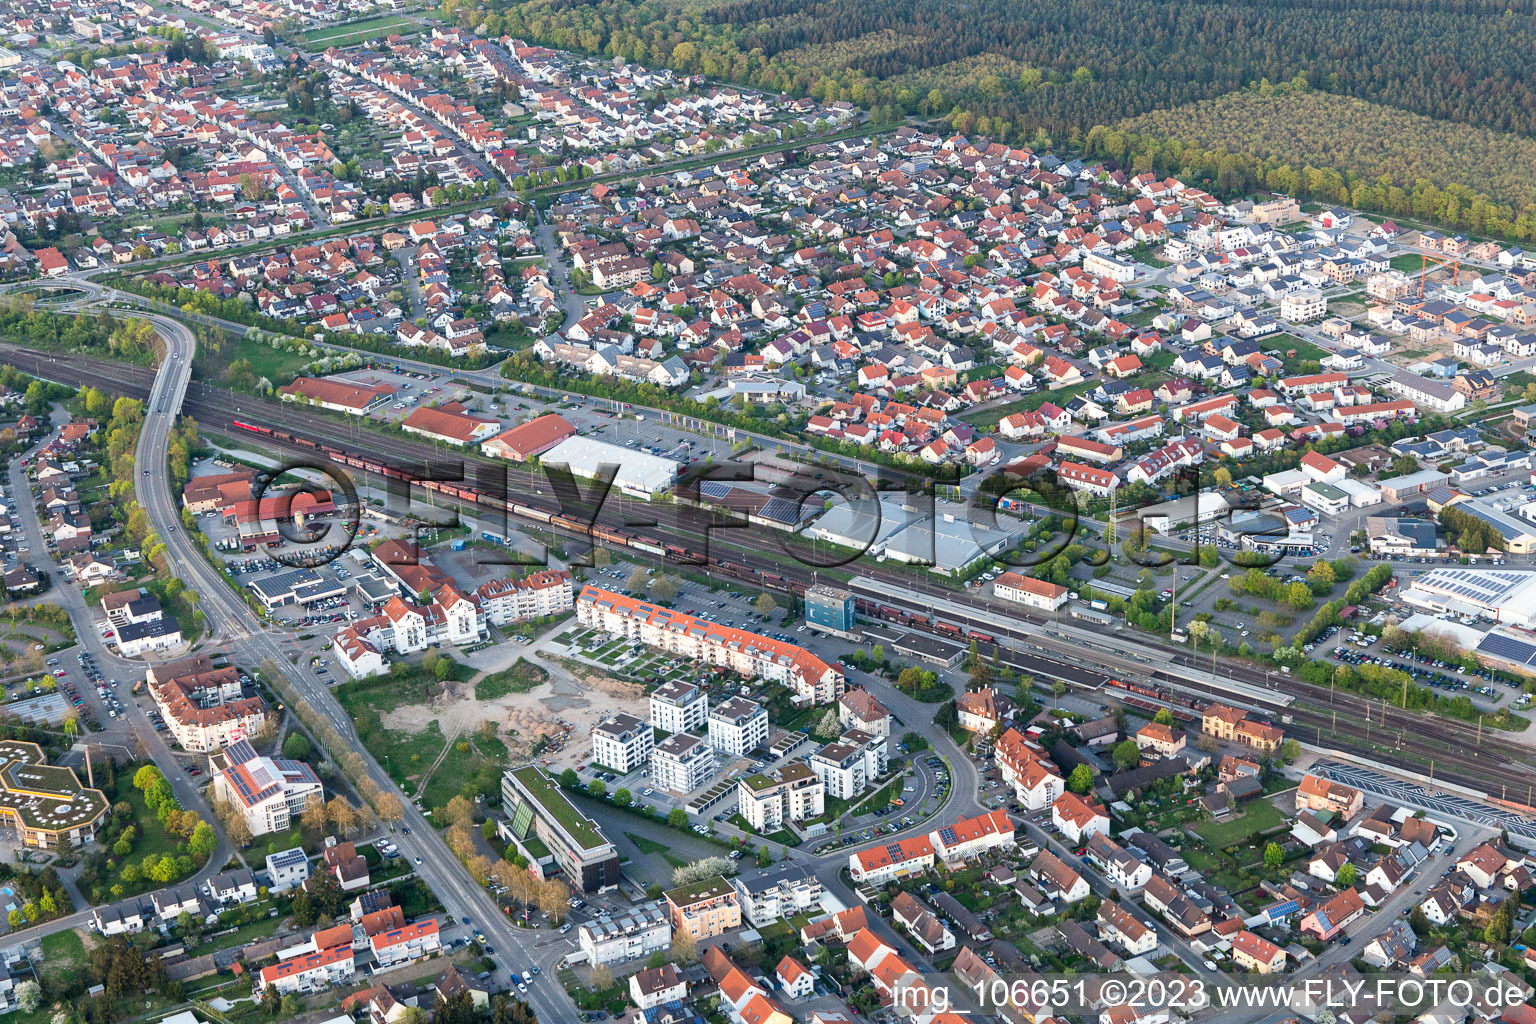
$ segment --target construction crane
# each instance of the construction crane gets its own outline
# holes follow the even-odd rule
[[[1425,282],[1431,263],[1442,268],[1450,265],[1453,271],[1453,284],[1459,284],[1459,260],[1448,257],[1443,258],[1437,257],[1431,257],[1421,252],[1421,272],[1419,279],[1418,296],[1423,299],[1425,292]]]

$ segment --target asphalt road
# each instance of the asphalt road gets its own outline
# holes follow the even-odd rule
[[[144,674],[145,663],[121,658],[107,649],[95,626],[96,619],[78,587],[62,582],[56,571],[60,564],[50,555],[35,506],[36,495],[21,463],[23,459],[30,459],[45,442],[40,442],[10,464],[8,471],[11,498],[18,508],[29,562],[54,581],[45,599],[68,611],[79,641],[76,647],[60,652],[62,657],[83,651],[93,656],[104,678],[120,680],[119,697],[123,702],[123,714],[117,721],[125,722],[134,737],[164,774],[183,808],[197,812],[204,820],[217,824],[211,808],[201,791],[187,775],[160,733],[154,730],[145,713],[127,694],[127,688]],[[178,885],[199,884],[223,870],[234,849],[220,833],[220,844],[203,869]],[[17,935],[40,934],[84,924],[90,915],[83,912],[10,934]],[[85,679],[83,671],[64,666],[78,684],[82,698],[93,704],[101,721],[110,722],[95,690]],[[92,743],[93,734],[82,733],[78,742],[83,745]]]
[[[210,633],[237,663],[254,669],[266,658],[278,664],[305,701],[331,721],[339,733],[363,757],[369,776],[385,791],[399,795],[405,814],[400,824],[412,831],[395,839],[402,853],[437,895],[452,922],[468,916],[483,931],[501,969],[521,971],[538,962],[544,967],[563,956],[565,946],[540,944],[550,939],[549,932],[515,928],[486,890],[477,885],[437,835],[429,821],[394,784],[357,737],[348,718],[327,687],[310,669],[305,658],[297,666],[290,663],[286,637],[265,625],[204,558],[180,525],[178,503],[164,469],[168,437],[189,382],[195,339],[184,325],[164,317],[147,315],[165,340],[166,350],[147,407],[136,458],[140,470],[138,498],[166,546],[170,563],[189,588],[199,593]],[[542,1021],[565,1021],[575,1018],[575,1008],[550,971],[532,987],[527,1000]]]

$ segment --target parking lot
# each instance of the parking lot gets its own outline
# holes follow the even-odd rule
[[[1328,657],[1337,663],[1355,666],[1371,664],[1400,670],[1408,673],[1419,685],[1464,695],[1481,707],[1496,708],[1512,695],[1516,696],[1511,710],[1522,710],[1530,706],[1531,699],[1518,685],[1499,679],[1488,669],[1469,671],[1463,666],[1433,658],[1426,654],[1411,651],[1391,652],[1378,648],[1379,637],[1352,631],[1341,637],[1340,642],[1328,650]],[[1336,630],[1331,626],[1329,631],[1319,637],[1318,644],[1324,647]]]

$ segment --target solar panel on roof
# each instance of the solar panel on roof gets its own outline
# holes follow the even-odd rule
[[[759,511],[760,516],[777,522],[792,523],[797,523],[805,511],[800,502],[781,498],[770,498]]]
[[[1536,660],[1536,645],[1531,644],[1503,634],[1488,634],[1478,645],[1477,650],[1518,663],[1529,664]]]
[[[945,826],[939,830],[940,841],[946,846],[954,845],[956,838],[953,828],[949,826]]]

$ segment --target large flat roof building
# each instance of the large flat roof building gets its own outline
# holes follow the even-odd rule
[[[1476,617],[1517,626],[1536,628],[1536,570],[1504,570],[1452,567],[1433,569],[1414,579],[1403,597],[1410,604],[1433,612]]]
[[[565,465],[573,475],[596,479],[604,466],[615,466],[613,485],[625,494],[648,499],[672,487],[682,467],[675,461],[585,437],[572,436],[542,454],[541,461],[545,467]]]
[[[0,822],[15,829],[23,845],[44,848],[58,848],[62,838],[75,846],[93,839],[98,823],[110,805],[102,792],[82,784],[71,768],[47,764],[42,747],[26,741],[0,740]]]
[[[579,891],[597,892],[618,886],[620,870],[619,853],[596,824],[572,804],[553,779],[535,765],[506,770],[502,780],[502,799],[508,818],[502,825],[503,832],[533,864],[548,875],[559,869]]]

